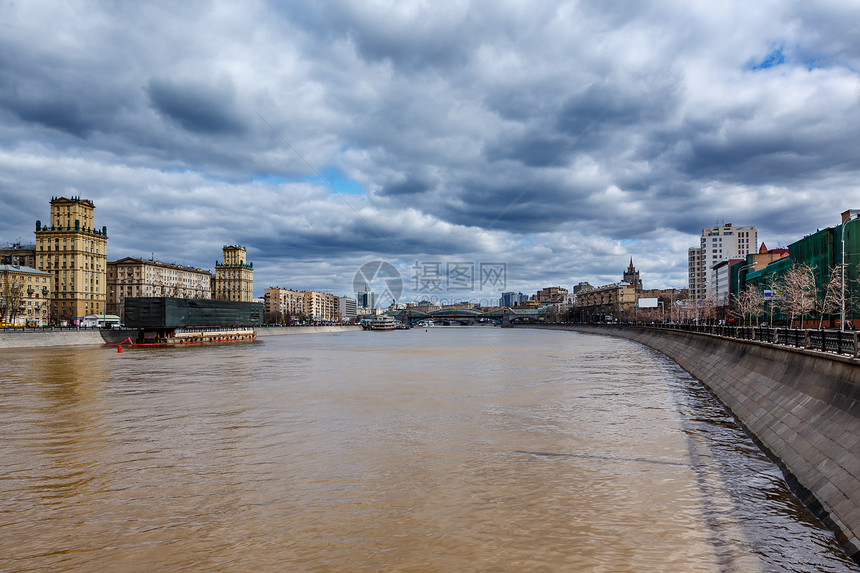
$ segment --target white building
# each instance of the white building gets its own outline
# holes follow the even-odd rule
[[[718,262],[712,267],[715,287],[713,297],[717,306],[728,306],[731,301],[731,297],[732,286],[730,282],[731,278],[731,268],[735,265],[743,262],[743,259],[725,259]],[[738,285],[735,285],[735,290],[737,290]]]
[[[339,313],[342,321],[351,322],[357,317],[357,303],[356,299],[345,297],[339,297]]]
[[[716,278],[713,268],[718,262],[725,259],[744,258],[747,254],[754,253],[757,245],[757,232],[754,226],[733,227],[730,222],[722,226],[703,229],[699,247],[690,248],[688,256],[688,270],[690,297],[694,299],[712,298],[716,296]]]

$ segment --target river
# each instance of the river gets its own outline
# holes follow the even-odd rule
[[[660,354],[631,341],[567,332],[479,327],[440,327],[424,329],[269,337],[245,344],[161,348],[68,348],[0,350],[0,571],[858,571],[826,531],[790,493],[777,467],[765,457],[701,384]]]

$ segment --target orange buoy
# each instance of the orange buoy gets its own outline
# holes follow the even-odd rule
[[[121,344],[117,346],[117,351],[118,353],[122,353],[123,352],[123,348]]]

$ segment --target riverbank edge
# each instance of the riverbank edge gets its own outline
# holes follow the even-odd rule
[[[123,342],[130,337],[136,339],[137,331],[129,329],[109,329],[103,330],[93,329],[91,330],[57,330],[23,331],[19,332],[11,331],[0,331],[0,350],[7,348],[36,348],[70,346],[85,346],[116,345]],[[271,336],[321,334],[357,331],[361,330],[361,326],[299,326],[295,327],[256,327],[257,339]]]
[[[780,467],[789,483],[803,502],[825,525],[836,533],[838,542],[853,560],[860,564],[860,411],[860,360],[810,350],[789,348],[756,341],[733,340],[707,334],[619,326],[547,325],[538,327],[625,338],[639,342],[669,357],[705,385],[732,414],[757,443]]]

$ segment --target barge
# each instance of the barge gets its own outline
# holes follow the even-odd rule
[[[124,316],[125,326],[136,330],[136,337],[127,339],[134,345],[162,345],[253,341],[257,338],[254,327],[262,325],[263,304],[256,302],[224,301],[205,299],[187,299],[171,297],[127,297],[124,302]]]

